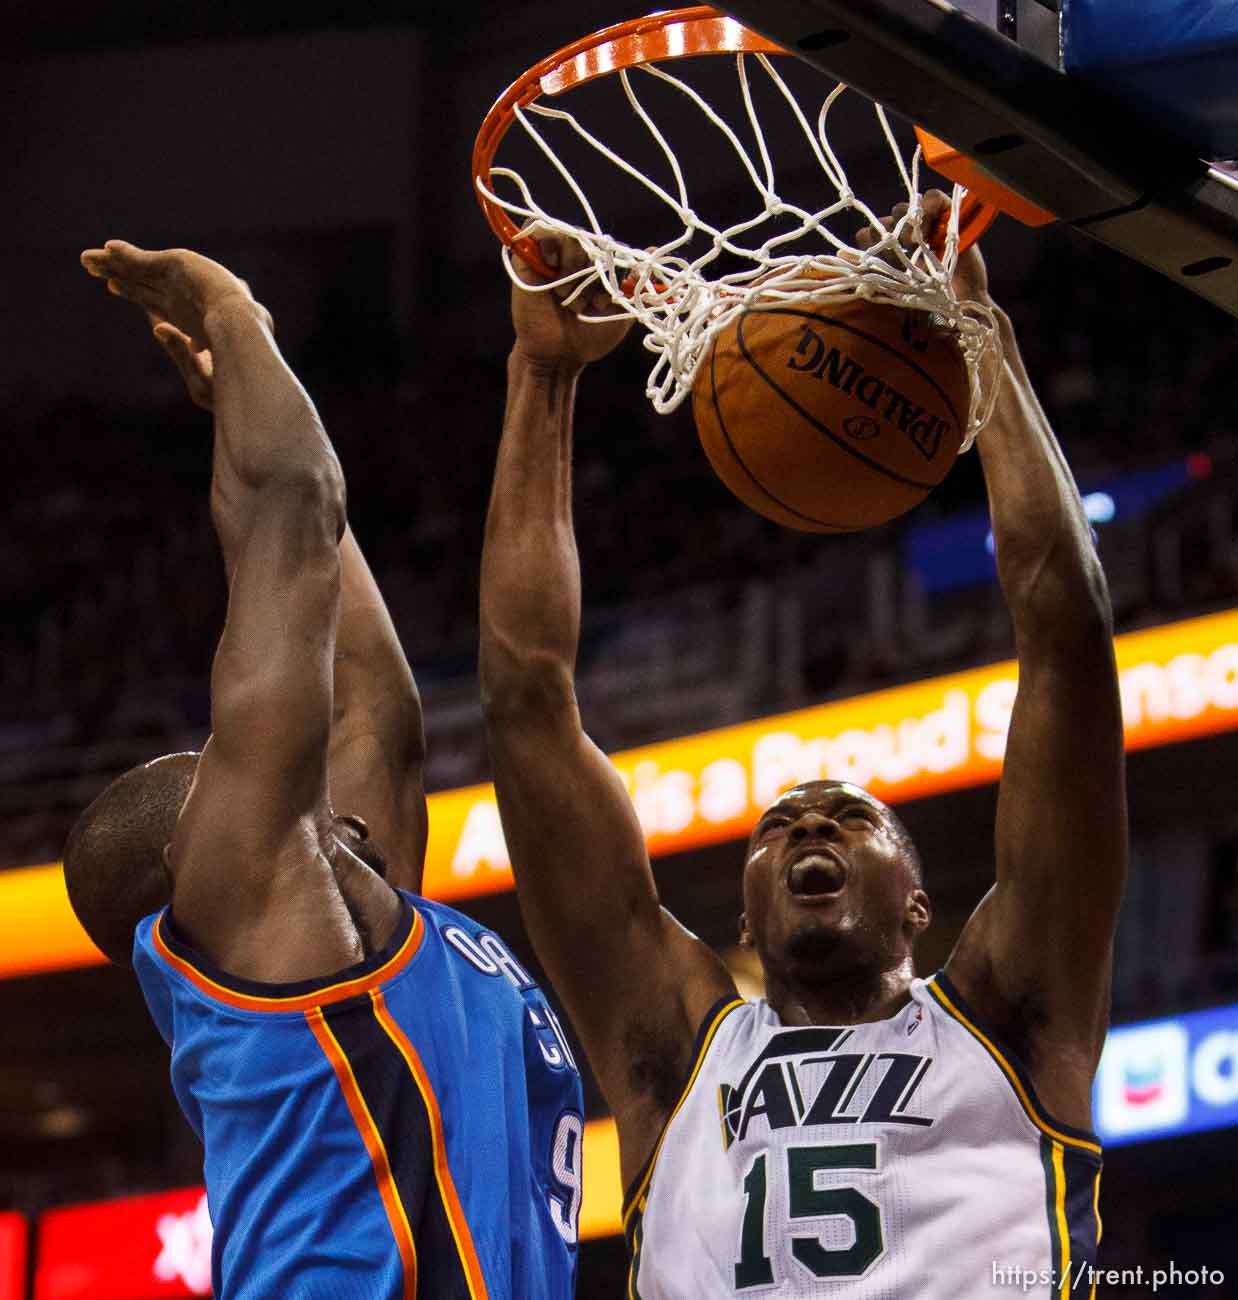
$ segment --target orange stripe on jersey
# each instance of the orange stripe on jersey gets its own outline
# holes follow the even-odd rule
[[[369,993],[377,1019],[404,1059],[421,1095],[429,1120],[435,1177],[468,1284],[471,1300],[486,1300],[488,1294],[482,1270],[448,1162],[441,1112],[427,1073],[416,1049],[390,1014],[381,991],[374,989]]]
[[[238,1009],[271,1012],[311,1011],[315,1007],[332,1004],[371,990],[395,975],[408,964],[418,951],[425,935],[425,923],[414,908],[412,925],[404,942],[386,963],[362,976],[333,984],[327,984],[309,993],[291,996],[264,996],[241,993],[211,978],[169,947],[162,932],[167,913],[161,914],[152,930],[153,941],[161,957],[199,989],[213,999]]]
[[[382,1200],[403,1265],[403,1300],[415,1300],[417,1293],[417,1255],[413,1232],[393,1178],[385,1145],[357,1084],[352,1068],[324,1018],[321,1009],[314,1007],[305,1013],[307,1021],[321,1048],[332,1066],[355,1124],[369,1154]]]

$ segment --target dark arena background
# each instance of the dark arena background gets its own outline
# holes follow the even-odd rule
[[[0,128],[0,435],[4,516],[0,589],[0,1223],[0,1300],[133,1300],[209,1293],[209,1225],[200,1193],[201,1155],[168,1087],[167,1056],[129,973],[98,964],[67,923],[57,864],[68,826],[111,776],[148,757],[202,744],[208,720],[207,673],[227,594],[207,509],[211,430],[137,317],[85,277],[76,256],[107,238],[200,249],[243,274],[275,315],[282,347],[320,406],[348,476],[351,521],[387,597],[424,694],[433,840],[426,888],[492,925],[531,963],[488,797],[476,687],[477,573],[511,335],[507,279],[470,189],[472,135],[498,91],[543,54],[592,29],[645,11],[632,3],[260,3],[247,0],[6,0]],[[651,839],[659,886],[670,909],[753,978],[734,947],[746,809],[806,768],[882,780],[920,846],[938,915],[921,954],[921,973],[936,969],[991,879],[995,776],[1013,647],[993,575],[977,457],[968,454],[924,505],[897,523],[852,537],[816,538],[767,524],[731,498],[705,465],[687,409],[659,418],[642,396],[650,359],[633,338],[582,381],[575,500],[586,602],[579,686],[586,725],[624,771]],[[1116,948],[1112,1035],[1098,1085],[1096,1122],[1107,1144],[1101,1263],[1129,1275],[1100,1295],[1157,1295],[1238,1297],[1238,397],[1238,328],[1219,310],[1072,231],[1000,222],[984,243],[996,298],[1013,316],[1030,369],[1087,500],[1115,602],[1129,740],[1133,865]],[[587,1078],[586,1195],[579,1295],[618,1298],[625,1279],[613,1137],[598,1090]]]

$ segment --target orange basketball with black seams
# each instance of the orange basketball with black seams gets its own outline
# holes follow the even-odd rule
[[[781,524],[808,531],[848,532],[883,523],[914,507],[945,477],[956,457],[968,420],[970,389],[966,365],[953,333],[934,324],[931,314],[851,297],[748,310],[717,336],[708,352],[692,388],[694,415],[701,442],[713,468],[729,489],[752,509]]]

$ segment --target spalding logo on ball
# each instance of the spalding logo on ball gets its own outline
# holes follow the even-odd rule
[[[808,531],[847,532],[889,521],[915,506],[945,477],[956,457],[968,415],[970,390],[965,362],[952,333],[934,325],[929,314],[851,298],[748,310],[718,335],[705,358],[692,390],[697,429],[711,465],[727,487],[749,507],[781,524]]]

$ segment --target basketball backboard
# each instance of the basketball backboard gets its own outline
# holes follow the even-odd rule
[[[725,8],[742,23],[917,124],[979,162],[998,180],[1071,225],[1238,316],[1238,185],[1233,176],[1205,162],[1151,110],[1145,114],[1059,70],[1047,31],[1056,30],[1056,5],[1040,0],[788,0],[725,0]]]

